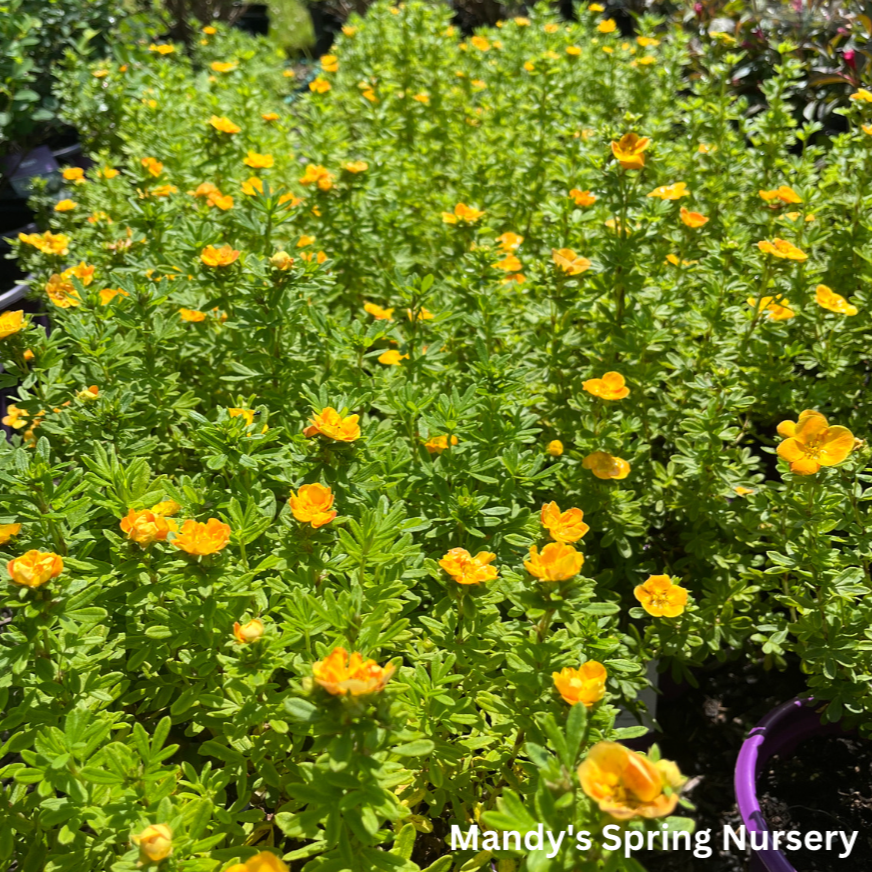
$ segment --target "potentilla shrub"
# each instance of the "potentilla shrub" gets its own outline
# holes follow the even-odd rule
[[[117,47],[115,56],[65,72],[69,117],[88,137],[96,165],[66,172],[65,198],[43,205],[47,229],[20,237],[16,248],[53,320],[50,335],[16,311],[0,319],[5,380],[18,389],[4,422],[14,433],[0,453],[4,481],[0,535],[8,564],[0,674],[3,744],[0,860],[24,870],[276,870],[466,869],[595,870],[620,859],[602,846],[601,827],[682,829],[693,823],[675,815],[684,779],[672,763],[616,745],[646,728],[614,728],[619,704],[635,709],[652,658],[684,677],[707,657],[746,651],[777,666],[796,650],[829,717],[868,722],[869,620],[868,341],[870,229],[864,217],[872,140],[872,92],[854,91],[849,130],[826,150],[808,143],[815,125],[797,129],[783,94],[803,72],[787,47],[765,111],[750,118],[722,85],[734,58],[716,38],[705,49],[711,77],[684,80],[686,36],[650,19],[631,40],[592,5],[571,25],[540,9],[462,41],[439,6],[376,4],[363,22],[355,18],[303,88],[261,41],[209,26],[190,55],[162,41]],[[592,833],[589,847],[566,841],[551,859],[496,838],[538,826]],[[475,825],[489,842],[451,848],[450,829]]]

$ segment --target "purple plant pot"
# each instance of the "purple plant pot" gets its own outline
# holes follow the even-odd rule
[[[756,788],[757,776],[769,759],[775,755],[790,755],[800,743],[813,736],[843,732],[838,724],[821,725],[819,714],[813,709],[814,697],[807,694],[795,698],[774,709],[759,722],[742,745],[736,764],[734,782],[739,812],[748,833],[770,832],[761,810]],[[751,872],[797,872],[789,860],[780,850],[752,851]]]

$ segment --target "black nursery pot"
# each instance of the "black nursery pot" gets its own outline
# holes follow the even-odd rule
[[[329,51],[341,29],[343,23],[340,18],[324,7],[323,3],[315,2],[307,3],[307,8],[311,18],[315,37],[315,42],[312,51],[315,56],[323,55]]]
[[[260,35],[264,36],[268,35],[270,23],[269,10],[267,4],[246,4],[241,15],[234,21],[233,26],[243,31],[253,35]]]

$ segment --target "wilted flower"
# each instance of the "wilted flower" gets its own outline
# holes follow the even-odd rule
[[[595,378],[584,381],[582,385],[583,390],[599,398],[606,400],[619,400],[628,396],[630,391],[625,385],[625,380],[623,376],[616,372],[611,371],[604,374],[603,378]]]
[[[559,440],[551,440],[546,447],[546,452],[553,457],[561,457],[564,451],[564,444]]]
[[[233,630],[233,634],[239,644],[251,644],[257,642],[262,638],[264,631],[264,624],[260,620],[255,618],[243,624],[234,621]]]
[[[670,618],[679,616],[683,613],[688,599],[688,593],[686,589],[672,582],[671,576],[665,575],[652,575],[642,584],[634,587],[634,595],[648,614],[657,617],[661,616]]]
[[[353,442],[360,438],[359,415],[353,415],[344,417],[332,407],[327,407],[312,416],[310,426],[304,429],[303,434],[308,438],[319,435],[342,442]]]
[[[157,541],[166,541],[169,532],[175,532],[176,528],[175,522],[152,510],[139,510],[129,509],[127,516],[121,520],[120,525],[122,531],[126,534],[128,539],[145,548]]]
[[[260,169],[265,168],[271,168],[274,164],[274,159],[272,154],[260,154],[252,150],[249,150],[246,157],[243,161],[244,164],[252,168]]]
[[[337,512],[333,510],[334,496],[330,487],[316,483],[302,485],[296,494],[292,494],[289,500],[289,504],[295,519],[302,523],[309,523],[315,530],[329,523],[337,516]]]
[[[315,681],[333,695],[342,696],[349,695],[355,697],[368,695],[382,691],[396,670],[392,665],[381,667],[372,659],[365,659],[358,653],[349,654],[343,647],[337,647],[324,660],[313,663],[313,676]]]
[[[688,196],[690,193],[687,189],[686,183],[682,182],[678,182],[670,185],[658,186],[646,196],[658,198],[662,200],[677,200],[684,196]]]
[[[623,135],[619,141],[611,143],[611,149],[615,158],[624,169],[633,170],[643,169],[645,163],[644,151],[650,146],[650,139],[646,137],[639,137],[636,133],[631,132]]]
[[[209,122],[212,127],[217,131],[232,135],[241,132],[242,128],[233,122],[228,117],[212,115]]]
[[[584,514],[582,510],[574,507],[562,512],[555,501],[542,505],[540,519],[543,527],[545,527],[556,542],[573,543],[581,539],[588,532],[589,527],[583,520]]]
[[[173,833],[170,827],[165,824],[149,825],[138,834],[132,836],[131,841],[140,849],[140,862],[144,864],[158,863],[170,856],[173,851],[172,837]]]
[[[209,267],[226,267],[233,264],[239,258],[240,252],[234,249],[228,244],[224,244],[219,249],[211,245],[207,245],[201,253],[201,259],[202,263]]]
[[[210,555],[219,552],[225,548],[229,542],[231,534],[231,527],[215,518],[211,518],[205,523],[190,519],[183,523],[180,532],[170,543],[175,547],[195,556]]]
[[[788,241],[775,237],[772,242],[764,240],[757,243],[759,250],[766,254],[770,254],[778,258],[799,261],[805,261],[808,257],[808,255]]]
[[[435,454],[439,455],[449,447],[449,437],[446,435],[438,435],[432,436],[424,442],[424,446],[430,455]],[[455,434],[450,437],[450,443],[452,446],[457,445],[459,441]]]
[[[32,588],[38,588],[60,575],[63,570],[64,566],[62,557],[52,552],[43,552],[36,550],[30,550],[23,555],[8,561],[7,570],[12,581],[17,585]]]
[[[364,310],[378,320],[393,321],[392,317],[394,310],[393,308],[384,308],[374,303],[368,302],[364,302]]]
[[[601,451],[595,451],[584,458],[582,462],[583,467],[592,471],[597,478],[604,479],[624,479],[630,474],[630,466],[628,462],[620,458]]]
[[[681,221],[687,226],[692,229],[697,229],[708,223],[709,218],[696,211],[691,211],[681,206],[680,213]]]
[[[578,275],[590,268],[591,264],[590,260],[577,254],[574,250],[566,248],[560,249],[552,249],[552,261],[563,272],[571,276]]]
[[[23,314],[23,310],[5,311],[0,317],[0,341],[21,331],[27,325]]]
[[[530,574],[543,581],[551,582],[568,580],[579,573],[584,563],[584,556],[572,546],[561,542],[551,542],[544,546],[540,554],[537,546],[531,546],[528,560],[524,560],[524,565]]]
[[[571,705],[582,704],[589,709],[603,698],[606,690],[607,672],[604,666],[599,662],[591,660],[581,664],[579,668],[565,667],[559,672],[551,673],[556,689],[565,702]]]
[[[825,416],[815,410],[804,410],[799,414],[797,422],[787,420],[780,423],[776,431],[785,439],[778,445],[777,452],[781,458],[789,463],[791,472],[802,475],[810,475],[818,472],[821,467],[835,466],[846,460],[853,450],[855,442],[852,432],[843,426],[830,426]]]
[[[496,567],[489,565],[497,558],[494,553],[482,551],[473,556],[465,548],[453,548],[447,552],[439,562],[440,567],[458,583],[462,585],[475,585],[494,580],[498,577],[498,571]]]
[[[783,297],[777,298],[770,296],[764,296],[759,301],[753,297],[748,297],[747,304],[764,313],[767,319],[773,321],[780,321],[792,319],[796,314],[790,307],[791,305],[789,301]]]
[[[849,303],[845,298],[831,290],[827,285],[819,284],[816,288],[815,299],[818,304],[825,309],[835,313],[850,316],[856,315],[858,311],[857,307]]]
[[[455,206],[454,212],[442,212],[442,221],[447,224],[456,224],[460,223],[471,224],[476,223],[486,212],[468,206],[461,202]]]

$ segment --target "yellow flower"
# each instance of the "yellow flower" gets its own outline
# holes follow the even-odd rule
[[[790,308],[791,304],[788,300],[782,297],[777,299],[771,296],[765,296],[758,301],[754,296],[747,299],[747,303],[755,309],[765,313],[765,317],[769,320],[774,321],[782,321],[791,319],[795,316],[795,312]]]
[[[851,100],[867,102],[872,102],[872,92],[864,88],[860,88],[854,93],[849,96]]]
[[[400,352],[394,349],[390,349],[383,352],[378,358],[378,362],[386,365],[395,366],[399,366],[402,364],[402,360],[408,359],[408,355],[401,355]]]
[[[522,16],[518,16],[513,19],[514,23],[519,27],[525,27],[530,25],[530,19]]]
[[[68,253],[68,248],[70,241],[70,237],[64,234],[55,234],[50,231],[46,231],[42,234],[33,233],[31,234],[19,233],[19,240],[36,248],[43,253],[60,256],[66,256]]]
[[[203,250],[200,257],[203,264],[209,267],[226,267],[233,264],[239,258],[240,252],[234,249],[229,244],[225,244],[218,248],[208,244]]]
[[[413,100],[421,103],[425,105],[429,105],[430,101],[429,95],[425,93],[420,93],[413,96]]]
[[[67,198],[59,201],[54,207],[54,211],[61,213],[74,210],[78,205],[76,202]]]
[[[233,122],[228,117],[212,115],[209,122],[212,127],[217,131],[232,135],[241,132],[242,128]]]
[[[574,250],[566,248],[560,249],[552,249],[552,261],[563,272],[571,276],[578,275],[589,269],[591,265],[591,261],[583,256],[577,255]]]
[[[3,416],[2,423],[4,426],[8,426],[14,429],[21,429],[27,425],[29,411],[19,408],[16,404],[9,404],[7,408],[7,415]]]
[[[359,415],[353,415],[344,417],[335,409],[331,407],[326,407],[321,412],[315,413],[311,419],[311,425],[303,430],[303,435],[308,438],[319,435],[341,442],[353,442],[360,438]]]
[[[233,630],[233,634],[239,644],[251,644],[257,642],[262,638],[264,631],[264,624],[258,619],[253,619],[243,624],[234,621]]]
[[[302,485],[296,494],[292,494],[289,500],[289,504],[294,517],[298,522],[311,524],[312,528],[317,529],[329,523],[337,516],[337,512],[333,510],[334,496],[330,487],[316,483]]]
[[[173,500],[167,500],[158,503],[151,507],[151,510],[154,514],[164,516],[171,516],[176,514],[181,510],[181,506]]]
[[[364,659],[357,651],[349,655],[343,647],[337,647],[322,661],[317,661],[313,666],[313,676],[315,681],[332,695],[341,696],[349,695],[353,697],[369,695],[383,690],[395,671],[394,666],[380,667],[373,659]]]
[[[577,57],[581,55],[581,48],[572,44],[571,46],[567,46],[565,50],[568,55],[572,57]]]
[[[601,451],[595,451],[584,458],[582,462],[583,468],[591,470],[596,477],[602,479],[614,479],[618,480],[626,478],[631,470],[629,463],[622,459]]]
[[[323,70],[327,72],[335,72],[339,70],[338,56],[330,54],[326,54],[321,56],[320,60]]]
[[[21,331],[26,325],[23,315],[23,310],[7,311],[0,315],[0,341]]]
[[[231,534],[231,527],[215,518],[210,518],[205,524],[192,519],[186,520],[182,525],[180,533],[172,540],[171,544],[189,554],[198,556],[209,555],[219,552],[225,548],[229,542]]]
[[[617,26],[614,19],[605,19],[598,24],[597,29],[599,33],[606,34],[614,32]]]
[[[301,184],[305,185],[316,184],[320,190],[326,191],[331,189],[334,181],[333,175],[322,166],[309,164],[306,168],[304,175],[299,180]]]
[[[611,149],[615,158],[624,169],[633,170],[643,169],[645,163],[645,157],[643,152],[650,146],[650,139],[646,137],[641,137],[631,132],[623,135],[619,141],[611,143]]]
[[[406,309],[407,316],[410,321],[416,320],[418,321],[433,320],[435,315],[423,306],[417,311],[417,318],[411,309]]]
[[[475,585],[492,581],[498,577],[498,571],[496,567],[489,565],[495,560],[496,554],[489,552],[480,552],[473,557],[465,548],[453,548],[447,552],[439,562],[440,567],[460,585]]]
[[[483,52],[489,51],[491,47],[491,43],[483,37],[479,36],[473,36],[470,40],[470,42],[474,47]]]
[[[394,308],[384,308],[374,303],[368,302],[364,302],[364,310],[378,320],[393,321],[393,316]]]
[[[274,164],[274,157],[270,154],[260,154],[249,149],[247,156],[244,160],[244,164],[250,167],[259,169],[264,168],[271,168]]]
[[[331,90],[331,83],[324,78],[319,76],[309,83],[309,88],[311,92],[321,94],[325,93]]]
[[[261,117],[265,122],[269,123],[280,119],[279,113],[273,112],[268,112],[266,113],[262,113]]]
[[[507,231],[500,235],[497,239],[500,249],[504,252],[508,253],[517,250],[524,241],[524,237],[510,231]]]
[[[638,45],[644,48],[649,47],[655,47],[660,44],[660,40],[651,37],[645,36],[638,36],[636,39]]]
[[[284,250],[280,250],[270,257],[269,261],[273,268],[283,271],[290,269],[294,263],[294,258],[285,251]]]
[[[553,440],[546,446],[546,452],[553,457],[560,457],[564,452],[564,444],[559,440]]]
[[[178,187],[168,184],[153,188],[145,194],[155,197],[161,197],[170,195],[178,192]]]
[[[55,274],[51,275],[49,280],[45,287],[46,292],[53,303],[61,308],[78,307],[81,303],[81,299],[78,292],[70,281],[65,277],[66,271],[62,275]]]
[[[579,573],[584,563],[584,556],[571,545],[560,542],[551,542],[544,546],[540,554],[536,545],[530,548],[529,559],[524,561],[524,565],[530,574],[543,581],[562,581],[570,579]]]
[[[630,391],[625,385],[625,380],[623,376],[616,372],[606,372],[602,378],[595,378],[584,381],[582,385],[582,389],[595,396],[607,400],[619,400],[628,396]]]
[[[214,35],[217,33],[217,29],[214,26],[208,25],[202,28],[202,33],[209,35]]]
[[[558,25],[554,23],[548,23],[543,26],[544,33],[552,34],[557,33],[559,29]]]
[[[808,255],[788,241],[775,237],[772,242],[764,240],[757,243],[759,250],[766,254],[770,254],[781,259],[787,259],[797,261],[805,261],[808,257]]]
[[[442,221],[447,224],[457,224],[459,223],[472,224],[478,221],[486,212],[470,207],[461,202],[456,205],[453,212],[442,212]]]
[[[216,61],[211,63],[210,67],[214,72],[225,73],[233,71],[237,68],[237,62],[224,62]]]
[[[430,455],[435,454],[439,455],[449,447],[449,437],[446,435],[438,435],[432,436],[424,442],[424,447]],[[450,436],[450,443],[452,446],[457,445],[459,441],[456,435]]]
[[[863,124],[865,125],[861,125],[861,130],[868,135],[872,136],[872,124]]]
[[[656,818],[668,816],[674,811],[679,799],[679,789],[685,781],[674,763],[663,759],[655,763],[646,757],[619,744],[611,742],[598,742],[590,750],[578,769],[579,780],[584,793],[597,803],[601,811],[618,820],[628,820],[635,817]]]
[[[226,211],[233,207],[234,201],[232,195],[222,195],[219,191],[209,196],[207,200],[209,206],[216,207],[224,211]]]
[[[151,44],[149,47],[149,51],[161,54],[162,55],[167,55],[175,52],[175,48],[173,45],[169,44]]]
[[[581,664],[580,668],[566,667],[559,672],[551,673],[556,689],[565,702],[571,705],[582,704],[588,708],[592,707],[605,696],[606,688],[607,672],[604,666],[596,661],[591,660]]]
[[[139,833],[131,837],[132,843],[140,848],[140,863],[145,864],[158,863],[170,856],[173,852],[172,837],[173,833],[170,827],[165,824],[149,825]]]
[[[76,392],[76,398],[82,402],[90,402],[99,398],[99,388],[97,385],[93,385]]]
[[[81,167],[67,167],[62,170],[62,176],[65,181],[71,181],[77,184],[81,184],[85,182],[84,171]]]
[[[831,290],[827,285],[819,284],[816,288],[815,299],[818,304],[825,309],[835,313],[850,316],[856,315],[858,311],[857,307],[849,303],[845,298]]]
[[[296,244],[298,248],[306,247],[312,245],[315,241],[315,237],[304,235],[300,237],[300,238]]]
[[[14,523],[12,524],[0,524],[0,545],[8,543],[12,537],[16,536],[20,531],[22,525],[19,523]]]
[[[344,25],[342,28],[342,32],[346,37],[351,38],[357,33],[357,28],[349,25]]]
[[[592,3],[588,6],[588,10],[591,12],[597,13],[605,11],[605,7],[599,3]]]
[[[642,66],[652,65],[656,63],[656,58],[650,55],[646,55],[638,59],[637,63]]]
[[[793,189],[786,185],[782,185],[778,188],[773,190],[759,190],[759,195],[765,202],[770,203],[777,199],[786,204],[798,204],[803,202]]]
[[[127,535],[128,540],[135,542],[143,548],[148,547],[156,541],[166,541],[169,532],[175,532],[176,526],[174,521],[166,519],[163,515],[156,513],[152,510],[145,510],[137,511],[133,509],[129,509],[127,516],[120,521],[121,530]]]
[[[246,427],[253,425],[255,414],[255,410],[240,408],[229,408],[228,413],[230,418],[242,417]]]
[[[699,228],[708,223],[709,218],[696,211],[691,211],[682,206],[680,210],[680,218],[683,223],[690,228],[695,229]]]
[[[241,188],[244,193],[249,196],[255,196],[258,194],[262,194],[264,189],[263,181],[254,175],[241,184]]]
[[[195,323],[204,321],[207,316],[205,312],[184,308],[180,308],[179,313],[180,317],[183,321]]]
[[[850,430],[842,426],[830,426],[825,416],[813,410],[805,410],[800,413],[797,422],[783,421],[778,426],[778,433],[785,438],[778,446],[777,451],[779,457],[788,462],[792,473],[803,475],[815,474],[823,466],[828,467],[840,464],[850,455],[854,447],[854,437]]]
[[[141,164],[152,176],[157,177],[163,172],[163,163],[152,157],[146,157],[141,159]]]
[[[369,167],[367,162],[360,160],[358,161],[350,161],[342,164],[343,169],[353,174],[358,174],[367,171]]]
[[[508,272],[515,272],[522,269],[522,265],[519,259],[513,254],[508,254],[504,259],[491,265],[493,268]]]
[[[361,96],[373,103],[378,102],[377,96],[375,92],[372,88],[367,88],[361,92]]]
[[[647,196],[659,198],[662,200],[677,200],[684,196],[688,196],[690,192],[687,189],[686,183],[682,182],[678,182],[670,185],[660,186],[651,191]]]
[[[751,495],[755,493],[756,490],[742,486],[734,486],[734,492],[738,495],[742,497]]]
[[[573,201],[576,206],[583,207],[587,207],[592,205],[596,202],[597,197],[587,190],[574,189],[569,192],[569,196]]]
[[[7,570],[12,582],[20,586],[31,588],[38,588],[60,575],[63,570],[64,566],[62,557],[52,552],[41,552],[37,550],[30,550],[23,555],[8,561]]]
[[[580,508],[571,508],[562,512],[555,501],[542,505],[540,519],[543,527],[547,529],[554,541],[564,543],[573,543],[579,541],[588,532],[589,526],[583,521],[584,513]]]
[[[648,614],[657,617],[677,617],[683,613],[688,599],[688,594],[687,590],[674,583],[668,575],[652,575],[642,584],[634,587],[634,595]]]

